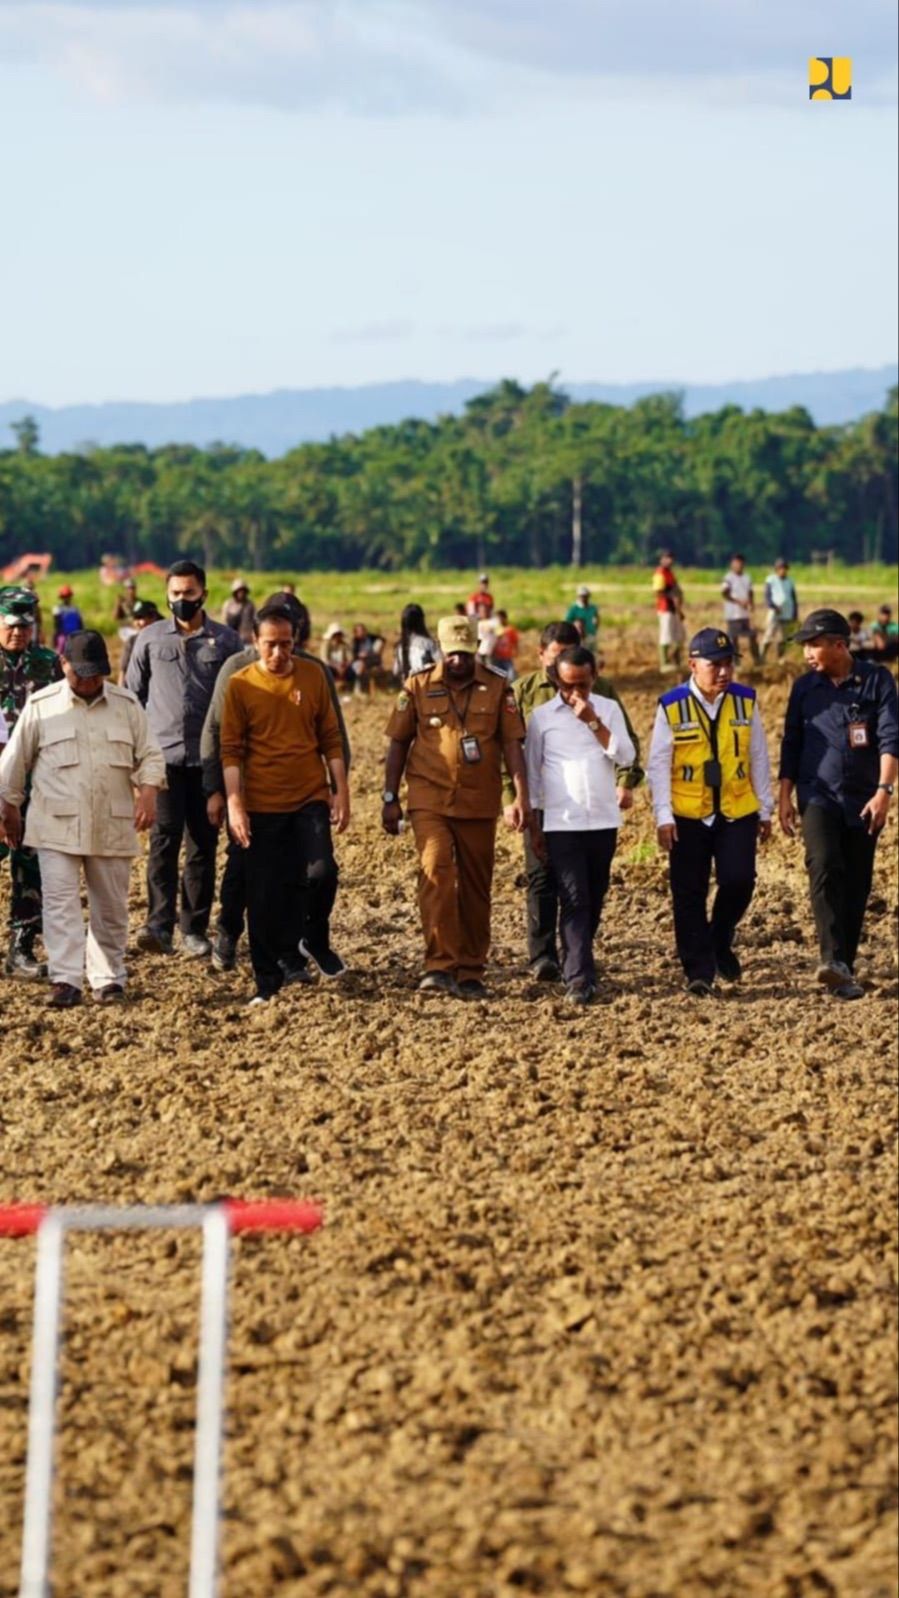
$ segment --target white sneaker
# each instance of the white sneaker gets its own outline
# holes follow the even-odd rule
[[[273,996],[265,996],[260,994],[256,994],[247,1002],[247,1008],[253,1008],[267,1005],[272,1002]]]

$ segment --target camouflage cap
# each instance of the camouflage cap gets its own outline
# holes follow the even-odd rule
[[[37,597],[32,591],[12,584],[0,588],[0,620],[11,626],[15,623],[33,625],[36,619]]]
[[[457,653],[476,653],[478,645],[474,629],[468,617],[454,615],[440,619],[438,623],[438,641],[442,652],[446,655]]]

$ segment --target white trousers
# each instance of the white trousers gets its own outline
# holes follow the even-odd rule
[[[95,991],[112,983],[124,986],[126,979],[124,959],[128,929],[128,894],[132,861],[128,857],[82,856],[40,847],[38,851],[41,877],[43,916],[43,939],[47,951],[50,983],[64,983],[81,990],[84,984],[85,962],[89,986]],[[89,917],[86,937],[81,903],[81,872],[83,868],[87,890]]]

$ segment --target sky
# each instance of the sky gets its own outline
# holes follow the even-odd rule
[[[547,0],[46,0],[0,0],[0,132],[3,166],[3,237],[0,249],[0,398],[56,404],[128,399],[161,400],[394,380],[516,377],[521,380],[713,382],[889,362],[897,350],[897,109],[895,12],[887,0]],[[808,57],[821,54],[853,57],[852,101],[809,102]]]

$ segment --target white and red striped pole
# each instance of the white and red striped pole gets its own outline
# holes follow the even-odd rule
[[[211,1205],[147,1206],[45,1206],[33,1204],[0,1205],[0,1239],[37,1234],[34,1315],[20,1598],[50,1598],[55,1423],[64,1273],[64,1241],[69,1230],[91,1231],[201,1228],[203,1239],[189,1598],[215,1598],[218,1579],[219,1503],[228,1322],[229,1249],[231,1233],[288,1230],[310,1233],[321,1227],[324,1212],[315,1202],[281,1200],[227,1201]]]

